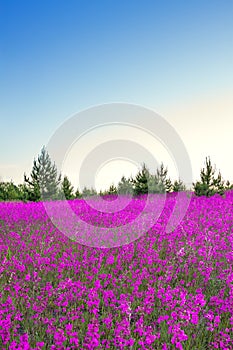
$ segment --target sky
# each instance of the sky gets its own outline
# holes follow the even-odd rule
[[[154,111],[167,121],[183,141],[192,165],[193,181],[197,181],[207,156],[221,173],[224,179],[233,182],[233,166],[231,154],[233,143],[233,4],[232,0],[194,1],[151,0],[137,1],[105,0],[101,1],[75,0],[64,1],[58,0],[24,1],[0,0],[0,118],[1,124],[0,151],[0,180],[22,183],[24,171],[29,176],[35,158],[39,155],[42,147],[48,144],[53,134],[72,116],[94,106],[113,103],[135,104]],[[181,177],[170,151],[166,149],[147,133],[121,125],[117,128],[113,126],[104,126],[86,133],[69,152],[61,173],[68,175],[75,186],[79,186],[80,167],[84,158],[102,142],[124,137],[144,146],[153,153],[158,163],[165,163],[172,179]],[[89,166],[97,189],[107,188],[110,183],[116,183],[123,174],[127,176],[136,174],[139,164],[127,158],[127,148],[124,159],[113,159],[100,165],[95,171]],[[93,113],[93,122],[98,123],[98,117]],[[81,117],[80,125],[85,122]]]

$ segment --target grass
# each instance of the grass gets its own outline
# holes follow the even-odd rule
[[[0,277],[0,349],[7,349],[178,349],[227,349],[231,350],[233,342],[233,276],[232,271],[233,253],[232,216],[233,191],[229,191],[224,200],[218,197],[201,200],[194,197],[182,222],[173,232],[167,235],[164,229],[167,218],[163,212],[158,221],[145,235],[129,244],[121,247],[105,249],[88,247],[71,240],[56,229],[48,219],[42,203],[27,204],[27,210],[24,203],[0,203],[1,272]],[[92,217],[83,200],[74,201],[70,204],[86,215],[87,221],[92,219],[92,224],[99,225],[98,215]],[[119,220],[115,214],[101,215],[100,221],[108,227],[116,222],[120,231]],[[134,201],[132,206],[120,212],[120,219],[129,218],[129,209],[133,213],[138,212],[138,204]]]

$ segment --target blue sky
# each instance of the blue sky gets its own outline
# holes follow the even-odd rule
[[[233,1],[227,1],[118,1],[73,1],[23,1],[0,0],[0,107],[1,129],[0,177],[4,180],[13,179],[16,183],[23,182],[23,171],[30,171],[32,162],[57,128],[71,115],[85,109],[98,104],[116,102],[134,103],[153,109],[171,123],[180,135],[188,149],[193,166],[194,178],[198,176],[206,155],[212,156],[213,161],[222,172],[224,178],[233,181],[233,168],[226,156],[228,150],[232,148],[231,136],[233,113],[232,99],[233,89]]]

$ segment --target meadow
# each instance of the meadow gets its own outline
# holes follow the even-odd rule
[[[172,193],[168,195],[165,207],[155,225],[139,238],[129,244],[113,248],[88,247],[70,239],[56,228],[49,218],[42,203],[0,202],[0,251],[1,255],[0,278],[0,349],[58,349],[159,349],[163,350],[178,349],[218,349],[233,350],[233,191],[227,191],[225,196],[215,195],[209,198],[192,196],[188,210],[179,225],[170,234],[166,233],[165,227],[176,201],[176,194]],[[120,224],[133,222],[145,205],[145,197],[133,200],[126,208],[118,213],[100,213],[90,208],[83,199],[70,200],[69,204],[74,211],[93,226],[115,227]]]

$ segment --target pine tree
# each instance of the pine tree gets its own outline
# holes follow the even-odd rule
[[[219,173],[217,178],[214,178],[215,170],[212,165],[210,159],[208,160],[206,156],[206,165],[205,163],[206,168],[201,169],[201,173],[200,176],[201,177],[201,181],[197,181],[196,183],[193,183],[194,190],[196,195],[199,196],[204,196],[209,197],[217,193],[221,195],[225,194],[224,193],[224,182],[222,179],[220,172]]]
[[[161,163],[160,168],[156,170],[156,174],[155,175],[151,175],[150,180],[150,186],[149,186],[151,194],[152,193],[161,193],[170,192],[172,189],[172,183],[170,179],[171,178],[167,178],[168,171],[167,167],[165,170],[163,163]]]
[[[173,185],[172,188],[173,192],[178,192],[185,191],[186,189],[186,187],[180,179],[178,180],[179,181],[175,180]]]
[[[65,197],[67,200],[74,199],[74,197],[73,192],[74,188],[66,175],[65,175],[61,185],[62,189],[63,192]]]
[[[17,185],[14,184],[12,180],[9,182],[1,182],[0,185],[0,200],[5,201],[10,201],[21,200],[20,195],[20,190]]]
[[[164,188],[163,187],[159,181],[159,180],[156,175],[153,175],[151,174],[148,181],[148,189],[149,193],[151,193],[155,194],[164,192]]]
[[[34,159],[32,171],[30,175],[31,176],[31,180],[24,175],[24,180],[28,187],[28,194],[29,200],[35,201],[53,199],[57,199],[58,193],[58,187],[60,183],[61,179],[61,173],[58,177],[56,165],[52,163],[48,153],[43,146],[41,153],[38,157],[37,161]]]
[[[19,184],[18,186],[20,195],[18,196],[20,196],[20,200],[24,201],[22,202],[27,202],[28,198],[28,194],[26,185],[24,184]]]
[[[168,193],[172,191],[172,183],[170,179],[171,178],[169,178],[165,180],[165,189],[167,193]]]
[[[129,178],[127,180],[125,176],[122,176],[122,177],[119,183],[118,182],[117,190],[119,194],[123,194],[128,195],[126,194],[131,194],[133,193],[133,189],[132,182]]]
[[[112,184],[112,186],[111,184],[107,192],[109,195],[115,195],[119,192],[117,192],[117,188]]]
[[[133,192],[135,196],[139,195],[148,194],[148,181],[150,180],[150,176],[151,176],[148,169],[145,164],[146,163],[143,163],[141,171],[138,172],[135,179],[132,179],[133,188]]]
[[[82,196],[78,188],[77,189],[75,193],[75,198],[78,199],[82,197]]]
[[[96,196],[97,195],[97,191],[92,187],[91,186],[90,192],[90,196]]]
[[[226,191],[229,190],[233,189],[233,184],[230,183],[229,180],[227,180],[225,185],[225,189]]]
[[[90,189],[85,186],[82,192],[82,197],[86,197],[93,196],[97,195],[97,194],[96,190],[92,187],[90,188],[92,189]]]
[[[161,162],[160,168],[155,172],[157,173],[156,176],[159,184],[161,184],[162,193],[163,192],[170,192],[172,188],[172,184],[170,178],[167,178],[168,173],[168,169],[163,167],[165,166]]]
[[[217,178],[213,178],[213,185],[216,192],[217,193],[221,195],[221,196],[224,195],[225,191],[224,181],[223,180],[220,171]]]
[[[5,182],[1,181],[3,182],[0,182],[0,200],[2,201],[6,201],[8,196],[6,188],[6,186]]]

